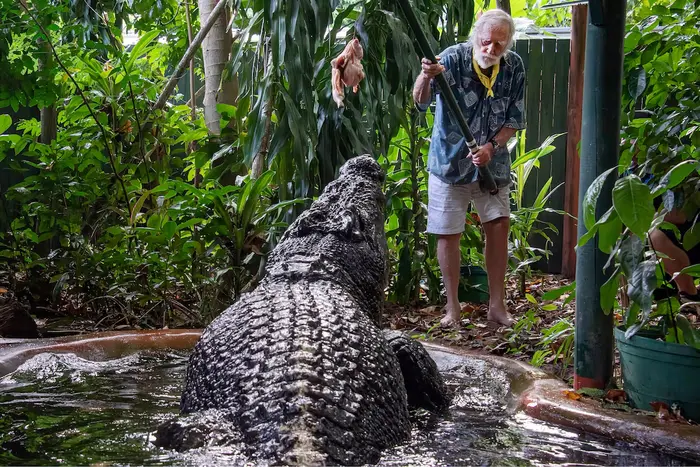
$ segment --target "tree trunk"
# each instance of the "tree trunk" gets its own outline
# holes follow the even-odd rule
[[[57,112],[54,104],[40,109],[40,119],[41,125],[39,141],[43,144],[49,144],[56,139],[57,133]],[[40,38],[39,42],[42,49],[44,58],[39,60],[39,69],[42,70],[52,69],[53,65],[53,58],[51,49],[49,43]]]
[[[497,8],[502,10],[508,13],[509,14],[511,14],[511,7],[510,0],[498,0],[496,2],[497,4]]]
[[[259,150],[254,159],[251,168],[251,174],[252,178],[258,178],[265,170],[268,152],[271,139],[271,116],[273,108],[274,98],[274,91],[270,90],[268,99],[264,104],[265,127],[263,136]],[[265,49],[266,57],[263,76],[268,76],[268,72],[272,66],[272,54],[268,38]]]
[[[229,59],[233,40],[232,33],[227,27],[229,15],[227,14],[219,17],[202,43],[205,78],[205,94],[203,102],[204,108],[205,123],[210,133],[216,135],[220,134],[220,115],[216,109],[217,103],[235,104],[237,96],[237,84],[235,80],[228,80],[222,83],[222,77],[224,68]],[[217,0],[199,0],[200,18],[200,24],[204,25],[217,4]]]

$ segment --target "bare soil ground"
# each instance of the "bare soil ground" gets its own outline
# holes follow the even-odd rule
[[[575,300],[568,300],[570,293],[566,293],[553,300],[543,300],[543,294],[570,285],[571,281],[558,276],[541,274],[527,281],[526,294],[521,297],[516,279],[510,279],[506,287],[506,304],[515,321],[511,327],[501,326],[487,320],[487,304],[462,303],[462,319],[460,328],[440,326],[440,319],[444,316],[443,305],[418,304],[401,306],[394,303],[387,304],[385,314],[390,327],[405,331],[418,338],[446,345],[459,346],[473,350],[513,358],[534,364],[570,383],[572,378],[572,358],[570,352],[556,354],[558,349],[565,344],[568,336],[573,344],[573,328],[564,323],[574,324],[575,312]],[[550,342],[542,342],[545,332],[557,324],[563,331],[558,337],[554,335]]]

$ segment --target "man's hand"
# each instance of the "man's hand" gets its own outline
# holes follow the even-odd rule
[[[490,142],[479,148],[477,152],[472,155],[473,164],[477,167],[483,167],[487,165],[490,161],[495,151],[493,146]]]
[[[422,66],[422,71],[427,77],[431,79],[443,72],[446,68],[444,66],[438,63],[432,63],[428,58],[423,58],[421,62]],[[438,55],[436,58],[439,63],[440,57]]]

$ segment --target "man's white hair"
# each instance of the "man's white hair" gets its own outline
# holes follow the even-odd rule
[[[515,29],[515,24],[511,16],[505,11],[498,9],[493,9],[485,12],[478,18],[474,25],[472,36],[472,42],[476,48],[480,46],[479,40],[486,31],[494,27],[508,27],[510,32],[506,50],[511,49],[514,41]]]

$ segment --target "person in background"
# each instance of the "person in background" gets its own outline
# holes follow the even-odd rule
[[[679,229],[681,237],[680,242],[673,231],[657,228],[650,232],[649,237],[655,251],[663,254],[662,259],[666,272],[672,276],[689,266],[700,264],[700,244],[696,245],[688,250],[683,247],[682,240],[685,234],[692,229],[700,229],[700,223],[696,226],[693,219],[688,219],[681,209],[675,208],[666,214],[665,221],[675,225]],[[686,274],[679,274],[674,280],[679,292],[680,303],[700,302],[700,294],[694,283],[694,278]],[[693,314],[699,314],[697,309],[691,309]]]
[[[440,322],[444,325],[458,325],[461,319],[461,309],[458,297],[461,258],[460,241],[469,204],[473,203],[481,220],[485,234],[485,263],[490,297],[488,319],[503,325],[512,325],[512,318],[505,307],[505,277],[507,265],[510,206],[510,155],[506,144],[517,130],[525,128],[524,105],[525,69],[521,58],[511,50],[515,33],[515,25],[510,15],[501,10],[488,10],[475,22],[471,40],[452,46],[439,53],[437,65],[424,58],[421,71],[414,84],[413,97],[417,108],[424,112],[435,99],[435,116],[428,161],[428,215],[427,232],[438,236],[437,253],[447,297],[446,315]],[[469,152],[459,126],[441,97],[434,79],[440,72],[444,74],[480,148],[472,157]],[[494,195],[481,189],[478,177],[478,168],[487,166],[491,170],[500,190]]]

